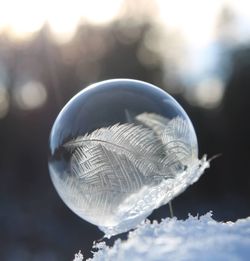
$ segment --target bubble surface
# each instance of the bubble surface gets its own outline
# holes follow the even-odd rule
[[[167,93],[155,86],[141,81],[125,79],[117,79],[100,82],[87,87],[71,99],[60,112],[53,126],[50,137],[50,147],[49,168],[51,177],[54,185],[61,198],[70,209],[82,218],[98,226],[108,236],[120,233],[135,227],[142,221],[156,208],[168,202],[183,191],[188,186],[197,180],[208,165],[207,159],[199,160],[196,134],[189,118],[180,105]]]

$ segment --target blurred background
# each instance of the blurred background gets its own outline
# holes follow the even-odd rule
[[[51,127],[57,115],[66,102],[75,94],[93,82],[114,78],[132,78],[147,81],[160,87],[174,96],[188,113],[195,127],[199,142],[200,156],[207,153],[210,157],[218,153],[223,153],[221,157],[214,160],[204,176],[194,185],[173,201],[175,215],[179,218],[186,218],[189,214],[200,215],[212,210],[214,218],[219,221],[232,221],[250,216],[250,120],[248,114],[250,110],[250,2],[246,0],[174,0],[86,0],[56,1],[9,0],[1,1],[0,16],[0,173],[0,260],[8,261],[19,260],[72,260],[74,253],[81,249],[86,257],[91,256],[92,242],[101,238],[102,234],[96,227],[82,220],[70,211],[56,193],[49,176],[47,164],[48,150],[48,141]],[[150,218],[159,220],[170,215],[167,205],[153,212]]]

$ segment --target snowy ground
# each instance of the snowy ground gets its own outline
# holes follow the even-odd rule
[[[127,260],[132,261],[142,260],[147,261],[156,260],[154,261],[181,260],[211,260],[215,261],[220,260],[228,260],[232,261],[245,260],[250,260],[250,217],[246,219],[242,219],[235,222],[220,223],[213,220],[210,213],[198,218],[190,216],[186,221],[166,218],[159,223],[155,222],[152,224],[148,221],[141,225],[134,231],[130,233],[127,241],[117,240],[113,247],[109,248],[103,243],[97,244],[98,251],[91,260],[98,261],[105,260],[109,261],[116,260],[123,261]],[[83,257],[81,253],[75,255],[74,261],[82,261]]]

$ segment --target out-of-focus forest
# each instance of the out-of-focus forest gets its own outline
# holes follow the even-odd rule
[[[198,182],[173,201],[174,213],[178,219],[186,218],[188,214],[199,215],[212,210],[215,219],[219,221],[232,221],[250,216],[250,123],[248,115],[250,111],[250,4],[244,0],[202,1],[191,0],[187,1],[140,0],[96,1],[70,1],[66,3],[58,1],[44,2],[36,5],[31,1],[10,1],[0,8],[0,159],[0,260],[9,261],[20,260],[72,260],[74,253],[81,249],[86,257],[92,256],[90,252],[93,241],[101,238],[102,234],[97,227],[86,222],[71,212],[58,196],[51,182],[47,166],[49,134],[54,121],[60,110],[71,97],[91,83],[112,78],[131,78],[146,81],[156,85],[173,95],[186,111],[192,120],[198,137],[200,156],[206,153],[210,157],[218,153],[223,155],[211,162],[211,167]],[[154,211],[150,218],[159,220],[169,215],[168,205]]]

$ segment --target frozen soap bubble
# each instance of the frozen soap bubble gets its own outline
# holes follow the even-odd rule
[[[98,226],[108,237],[128,230],[137,226],[142,221],[155,209],[168,202],[197,180],[209,164],[204,156],[203,160],[198,160],[197,138],[191,122],[182,107],[167,93],[155,86],[141,81],[125,79],[118,79],[105,81],[94,84],[83,90],[71,99],[60,112],[52,128],[50,139],[50,150],[49,169],[54,186],[66,205],[74,212],[82,218]]]

